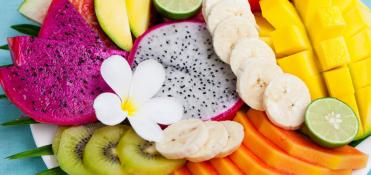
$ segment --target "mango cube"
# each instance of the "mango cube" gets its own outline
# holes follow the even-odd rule
[[[369,58],[364,60],[350,64],[349,66],[353,81],[353,82],[355,89],[359,89],[365,87],[369,85],[371,85],[371,58]]]
[[[357,134],[355,138],[355,140],[359,140],[359,139],[363,138],[364,134],[364,132],[362,124],[362,120],[360,116],[359,110],[357,104],[356,98],[354,93],[350,94],[348,94],[340,96],[335,96],[335,98],[336,98],[347,104],[348,106],[352,108],[357,117],[359,125],[358,133]]]
[[[361,31],[355,35],[347,39],[347,43],[349,50],[351,58],[351,61],[356,61],[370,57],[371,57],[371,28],[368,28]]]
[[[262,16],[260,13],[255,13],[257,14],[254,14],[256,22],[259,27],[259,34],[261,37],[265,37],[270,36],[270,33],[274,31],[274,29],[272,25],[263,17]]]
[[[271,38],[269,37],[260,37],[261,41],[262,40],[272,48],[273,48],[273,44]]]
[[[363,125],[364,130],[366,135],[367,135],[371,134],[371,86],[367,86],[367,87],[361,89],[357,91],[356,95],[359,109]]]
[[[320,41],[340,36],[342,35],[346,25],[346,23],[339,8],[332,6],[334,7],[330,7],[318,9],[317,14],[316,12],[315,18],[308,27],[308,29],[314,43],[318,43]]]
[[[314,21],[315,14],[316,14],[318,9],[332,6],[332,0],[294,0],[294,4],[296,8],[301,16],[303,20],[306,25],[310,24],[313,19]]]
[[[293,5],[287,0],[260,0],[260,6],[262,10],[262,15],[275,29],[291,25],[294,25],[303,26],[303,25],[299,16],[296,10]]]
[[[340,9],[342,12],[350,10],[348,9],[355,5],[355,3],[359,0],[332,0],[332,4],[337,7],[340,8]]]
[[[364,8],[361,4],[357,3],[356,5],[346,12],[344,14],[344,18],[347,24],[345,31],[345,35],[347,36],[351,36],[355,34],[361,30],[366,28],[370,28],[371,26],[371,18],[370,11]]]
[[[353,94],[355,91],[353,87],[353,85],[351,75],[348,67],[342,67],[340,68],[328,71],[323,73],[326,85],[330,96],[335,97],[342,96],[348,94]]]
[[[348,48],[345,41],[344,37],[338,37],[334,38],[323,41],[320,42],[318,47],[316,48],[318,57],[322,70],[322,71],[326,71],[346,64],[349,63],[350,59]]]
[[[271,37],[275,52],[278,58],[285,56],[290,55],[309,49],[311,46],[306,34],[305,30],[302,28],[294,25],[290,25],[288,26],[276,29],[275,31],[271,33]]]

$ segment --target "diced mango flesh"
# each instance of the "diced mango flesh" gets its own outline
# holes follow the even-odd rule
[[[371,26],[371,16],[369,12],[369,10],[365,9],[361,4],[357,3],[355,6],[346,12],[344,12],[344,18],[347,24],[346,26],[345,33],[346,36],[351,36],[355,34],[361,30],[366,28],[370,28]]]
[[[291,55],[311,48],[310,43],[307,37],[305,30],[301,27],[300,27],[293,25],[289,25],[291,26],[282,27],[277,29],[273,32],[271,33],[271,37],[274,48],[274,50],[278,58],[285,56]]]
[[[316,12],[316,20],[313,20],[309,26],[308,25],[308,30],[312,38],[312,42],[315,43],[335,37],[341,36],[343,34],[346,24],[345,20],[344,20],[340,9],[337,7],[331,6],[333,7],[328,7],[320,9]]]
[[[361,118],[363,125],[364,131],[366,135],[370,135],[371,133],[371,86],[368,86],[358,90],[356,93],[357,100]]]
[[[318,9],[329,7],[332,5],[332,0],[294,0],[294,4],[296,8],[301,16],[303,20],[306,25],[310,23],[313,19],[314,21],[314,17],[317,12]]]
[[[268,139],[290,155],[314,164],[316,164],[327,168],[339,170],[340,169],[359,169],[364,167],[367,162],[367,156],[362,153],[356,149],[348,145],[341,147],[333,149],[328,149],[319,146],[314,143],[310,140],[304,137],[300,134],[296,132],[285,130],[278,127],[271,123],[264,112],[253,110],[249,110],[247,115],[249,120],[258,131]]]
[[[347,94],[351,94],[355,93],[353,86],[351,75],[348,67],[342,67],[340,68],[328,71],[323,73],[325,82],[327,86],[328,91],[330,95],[330,96],[335,97],[342,96]]]
[[[340,8],[340,9],[342,12],[347,11],[353,6],[354,6],[355,2],[359,1],[357,0],[332,0],[332,4],[337,7]]]
[[[347,38],[347,42],[351,58],[351,61],[357,61],[371,57],[371,28],[367,28],[363,30],[353,36]]]
[[[353,82],[355,89],[359,89],[365,87],[369,85],[371,85],[371,57],[369,58],[358,62],[352,63],[349,66],[350,71],[352,76]]]
[[[316,50],[317,52],[318,58],[323,72],[331,69],[345,65],[350,62],[350,58],[347,46],[344,37],[337,37],[335,38],[334,38],[323,41],[320,42],[319,45]]]
[[[254,14],[256,22],[259,27],[259,35],[262,37],[269,37],[271,32],[275,31],[274,30],[273,26],[261,15],[263,14],[257,13],[255,14]]]
[[[288,0],[260,0],[260,6],[262,10],[262,14],[265,19],[276,29],[294,24],[298,26],[302,26],[302,23],[299,16],[294,7]]]

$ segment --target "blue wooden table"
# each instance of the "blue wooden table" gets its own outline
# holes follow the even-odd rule
[[[30,130],[28,126],[6,127],[0,127],[0,175],[31,175],[43,170],[46,168],[41,159],[37,158],[21,160],[8,160],[4,158],[15,153],[34,148],[35,146],[31,134]],[[21,16],[17,11],[17,9],[22,0],[2,0],[0,8],[0,45],[6,44],[6,37],[21,35],[8,27],[14,24],[33,23]],[[16,119],[21,113],[12,105],[8,101],[4,100],[0,100],[0,123],[11,120]],[[0,65],[4,65],[11,64],[10,56],[8,51],[0,51]],[[371,0],[364,0],[369,7],[371,7]],[[2,94],[1,88],[0,90],[0,94]]]

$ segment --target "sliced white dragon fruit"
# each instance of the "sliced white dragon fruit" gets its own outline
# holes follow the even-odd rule
[[[174,97],[183,102],[184,106],[184,118],[199,118],[205,120],[213,119],[214,120],[221,120],[232,119],[237,111],[243,104],[236,93],[236,78],[228,65],[223,63],[216,55],[213,49],[211,37],[204,23],[193,21],[184,21],[182,22],[168,23],[157,26],[149,30],[140,38],[136,41],[129,58],[135,58],[135,65],[147,59],[156,59],[166,68],[166,81],[157,96],[162,97]]]

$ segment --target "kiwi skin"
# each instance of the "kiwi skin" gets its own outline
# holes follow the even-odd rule
[[[66,127],[58,127],[55,135],[53,139],[52,146],[52,148],[54,155],[57,155],[59,147],[61,137],[64,130],[68,128]]]
[[[108,126],[97,129],[87,144],[84,151],[83,160],[84,165],[95,175],[124,175],[126,174],[121,167],[121,163],[117,155],[116,147],[121,138],[131,127],[124,125],[117,125],[115,126]]]
[[[165,158],[158,153],[153,142],[149,142],[144,140],[137,135],[131,128],[121,139],[117,147],[118,155],[122,163],[122,166],[125,172],[129,174],[142,175],[167,175],[171,173],[185,164],[185,160],[170,160]]]
[[[89,124],[91,125],[79,126],[71,127],[63,131],[61,137],[59,146],[56,157],[61,169],[65,171],[67,174],[74,175],[93,175],[85,166],[82,161],[83,157],[83,151],[87,143],[91,137],[95,129],[96,129],[102,126],[98,124]]]

